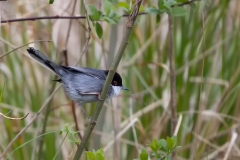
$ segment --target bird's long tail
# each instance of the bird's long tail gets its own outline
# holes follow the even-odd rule
[[[30,56],[42,64],[50,69],[54,72],[61,77],[63,73],[65,70],[60,66],[53,62],[46,56],[41,52],[40,51],[35,49],[32,47],[31,47],[28,49],[27,50]]]

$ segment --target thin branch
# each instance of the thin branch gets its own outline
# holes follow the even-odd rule
[[[177,5],[177,6],[181,6],[190,5],[190,4],[195,2],[198,1],[203,1],[201,0],[193,0],[191,1],[185,2]]]
[[[97,122],[98,117],[100,113],[104,103],[105,98],[106,99],[110,86],[112,80],[118,65],[121,59],[129,40],[133,27],[134,24],[139,11],[140,5],[141,7],[142,0],[138,0],[138,1],[137,5],[135,5],[132,13],[128,19],[126,30],[125,34],[124,35],[118,51],[113,61],[112,65],[109,70],[109,72],[102,91],[100,96],[103,100],[98,102],[96,109],[92,118],[92,120],[89,124],[82,141],[79,147],[76,152],[75,157],[74,155],[74,160],[79,160],[84,149]]]
[[[87,17],[83,16],[62,16],[57,15],[53,16],[47,16],[35,17],[21,18],[9,19],[5,20],[1,20],[1,23],[8,23],[12,22],[27,21],[33,21],[40,20],[55,19],[84,19]]]
[[[0,59],[9,54],[21,48],[29,45],[30,44],[40,42],[53,42],[50,40],[38,40],[36,41],[30,42],[15,48],[12,50],[2,55],[0,55]],[[0,40],[1,42],[1,38]]]
[[[175,136],[177,136],[180,126],[182,122],[182,116],[183,118],[182,114],[180,114],[178,120],[177,125],[176,123],[176,127],[173,134]]]
[[[0,118],[1,116],[7,119],[14,120],[22,120],[26,118],[29,114],[28,112],[24,117],[17,118],[9,117],[0,112]]]
[[[33,17],[21,18],[9,19],[5,20],[1,20],[1,23],[9,23],[13,22],[26,21],[32,21],[41,20],[56,19],[86,19],[86,16],[62,16],[56,15],[54,16],[49,16]],[[129,15],[130,14],[126,14],[122,15],[122,17],[128,17]],[[148,13],[142,12],[144,13],[139,13],[139,15],[144,15]]]
[[[65,46],[64,45],[65,49],[66,50],[68,42],[70,36],[70,32],[72,24],[72,19],[71,19],[69,24],[66,37]],[[72,17],[75,11],[75,8],[77,0],[75,0],[73,5],[73,9],[71,15]],[[66,55],[67,57],[67,54]]]
[[[0,156],[0,159],[4,159],[4,158],[8,151],[18,139],[19,137],[23,135],[28,128],[34,123],[32,122],[35,122],[41,113],[45,110],[48,105],[48,104],[56,93],[57,93],[58,89],[59,90],[61,86],[62,85],[58,86],[55,90],[49,97],[45,102],[41,108],[37,113],[30,121],[27,126],[24,127],[14,138],[8,145]]]
[[[85,44],[80,55],[79,59],[76,64],[75,66],[79,65],[78,64],[81,60],[83,55],[86,54],[86,53],[88,49],[89,44],[91,37],[91,30],[89,16],[87,9],[85,0],[83,0],[84,10],[85,8],[85,13],[87,18],[87,22],[88,28],[87,27],[88,32],[88,36]]]
[[[228,147],[224,156],[223,160],[231,159],[233,158],[229,158],[229,154],[231,156],[230,154],[232,153],[230,153],[237,139],[239,134],[234,130],[235,131],[232,131],[231,139],[229,143]]]

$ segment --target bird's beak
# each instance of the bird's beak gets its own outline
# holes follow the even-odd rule
[[[122,85],[122,90],[126,90],[129,91],[129,89],[123,86]]]

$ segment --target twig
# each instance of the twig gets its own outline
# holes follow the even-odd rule
[[[176,125],[176,129],[175,127],[174,134],[172,135],[177,136],[180,126],[182,122],[182,116],[183,118],[182,114],[180,114],[178,120],[177,124]]]
[[[61,86],[62,85],[58,86],[55,90],[49,97],[45,102],[41,108],[37,113],[31,120],[26,127],[23,128],[14,138],[8,145],[0,156],[0,159],[4,159],[4,157],[7,153],[8,151],[12,146],[18,139],[24,132],[25,134],[25,132],[36,120],[39,116],[46,108],[48,105],[48,104],[56,93],[57,93],[58,89],[59,90]]]
[[[0,118],[1,116],[7,119],[14,120],[22,120],[26,118],[29,114],[28,112],[24,117],[17,118],[9,117],[0,112]]]
[[[75,128],[77,131],[81,131],[80,130],[78,126],[78,123],[76,114],[75,109],[74,103],[72,100],[71,105],[73,116],[73,117],[75,124]],[[80,132],[77,132],[80,139],[81,140],[82,140],[82,136]],[[88,151],[87,145],[85,148],[86,151]]]
[[[192,3],[198,1],[203,1],[201,0],[193,0],[191,1],[186,2],[176,5],[179,6],[190,5]]]
[[[66,50],[68,42],[70,36],[70,32],[72,24],[72,19],[71,19],[69,24],[66,37],[65,46],[64,45],[65,49]],[[73,9],[71,15],[72,17],[75,11],[75,8],[77,0],[75,0],[73,5]]]
[[[88,28],[87,27],[88,32],[88,36],[85,44],[80,55],[79,59],[76,64],[75,66],[79,65],[78,64],[81,60],[83,55],[86,54],[87,50],[88,50],[89,42],[91,38],[91,32],[90,21],[88,17],[89,17],[88,10],[87,12],[86,4],[85,0],[83,0],[84,10],[85,8],[85,13],[87,18],[87,22]]]
[[[12,52],[14,52],[14,51],[19,49],[20,48],[24,47],[30,44],[40,42],[53,42],[50,40],[39,40],[31,42],[30,42],[15,48],[12,50],[2,55],[0,55],[0,59],[9,54]],[[1,42],[1,38],[0,40]]]
[[[35,17],[21,18],[11,19],[5,20],[1,20],[1,23],[8,23],[12,22],[27,21],[31,21],[42,20],[46,19],[44,20],[51,19],[84,19],[87,17],[83,16],[62,16],[57,15],[53,16],[47,16]]]
[[[226,152],[224,156],[223,160],[225,160],[229,159],[229,156],[232,149],[235,143],[238,136],[238,133],[236,131],[232,131],[232,136],[230,141]]]
[[[76,152],[75,157],[74,155],[74,160],[79,160],[84,149],[95,126],[99,115],[103,105],[108,93],[110,86],[112,80],[118,65],[121,59],[125,49],[128,43],[133,27],[134,24],[139,11],[140,5],[141,7],[142,0],[139,0],[137,4],[134,8],[133,11],[133,12],[128,19],[126,31],[124,35],[118,51],[113,61],[112,66],[111,66],[106,80],[100,97],[104,100],[99,102],[98,103],[96,109],[92,118],[92,122],[90,123],[89,124],[82,141],[79,147]]]

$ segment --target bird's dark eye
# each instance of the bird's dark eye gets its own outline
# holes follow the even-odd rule
[[[113,85],[117,86],[118,85],[117,81],[113,81]]]

